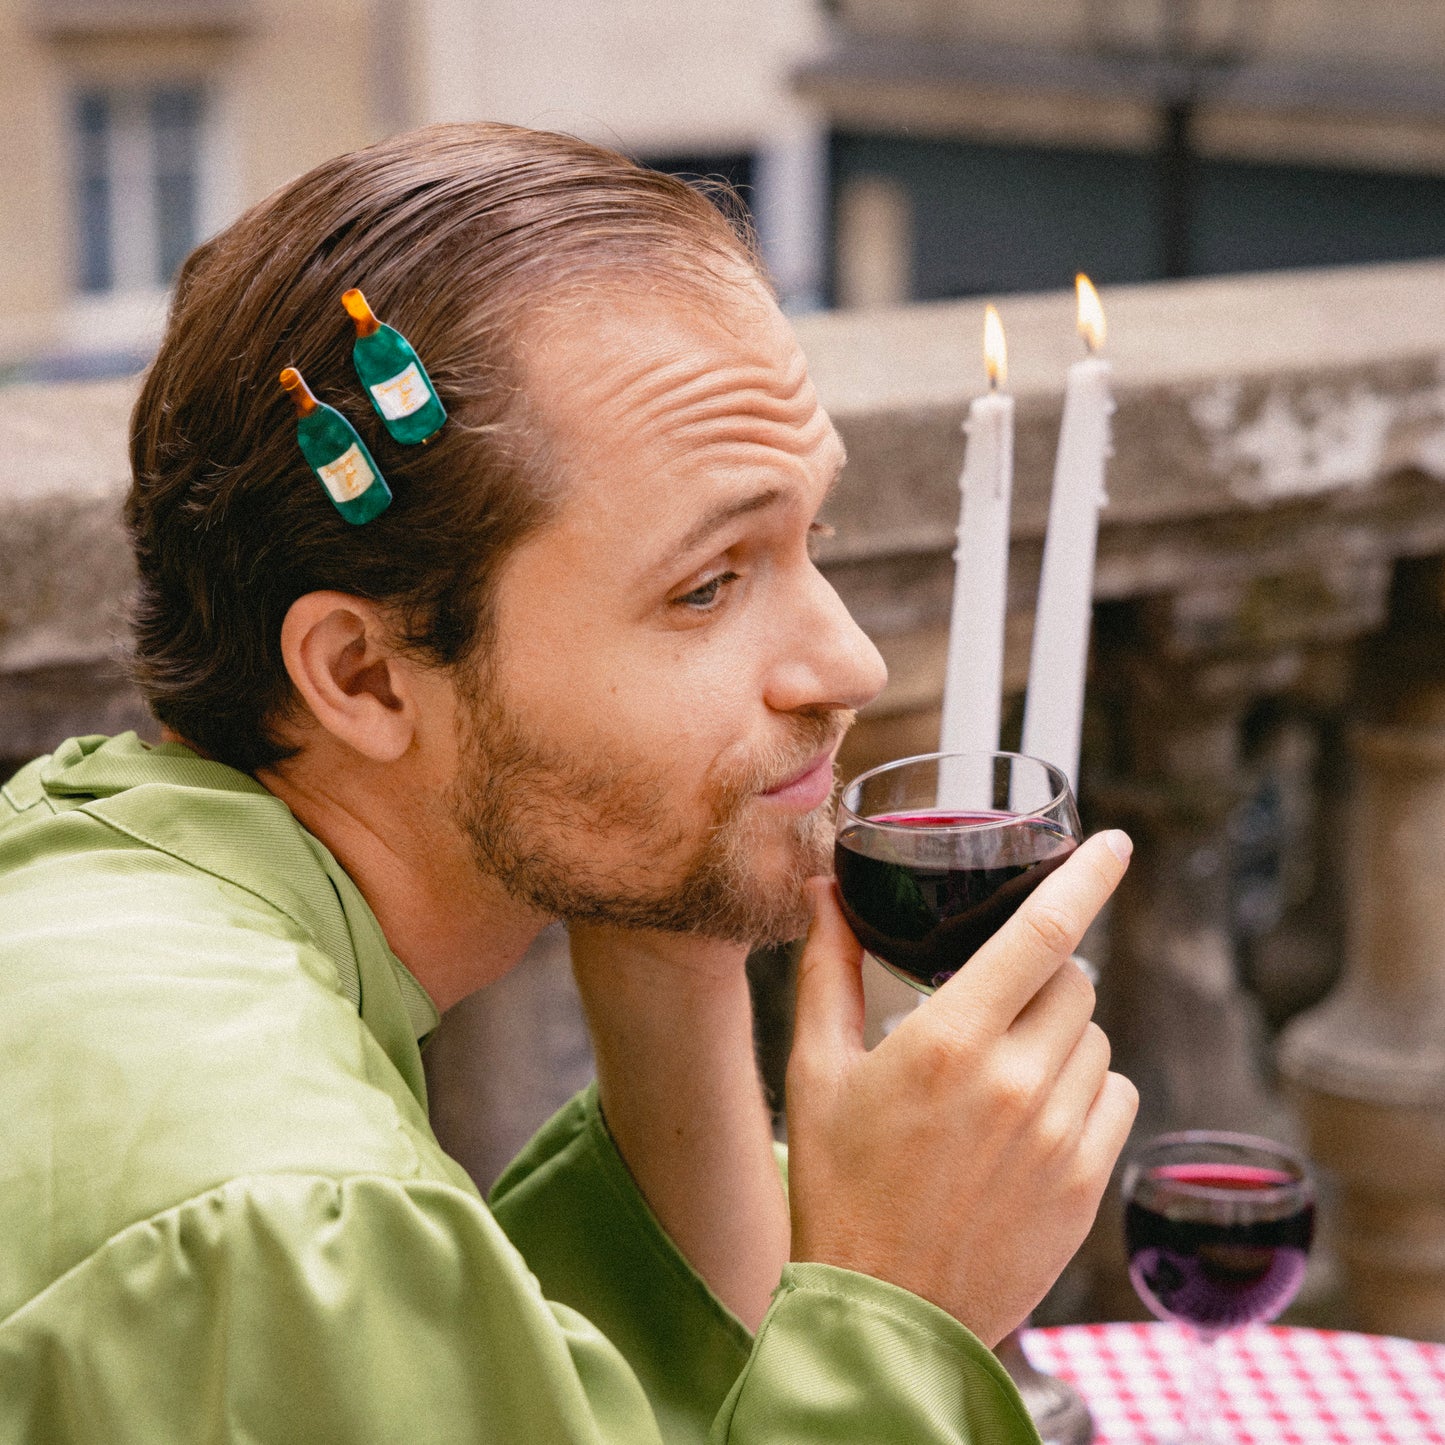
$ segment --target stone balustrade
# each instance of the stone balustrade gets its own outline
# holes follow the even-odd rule
[[[1139,842],[1135,866],[1090,949],[1104,969],[1099,1004],[1120,1061],[1145,1096],[1140,1129],[1212,1124],[1307,1137],[1334,1174],[1341,1206],[1331,1211],[1351,1319],[1445,1338],[1445,980],[1439,886],[1357,861],[1358,847],[1422,867],[1445,849],[1445,816],[1435,807],[1445,716],[1434,700],[1445,677],[1445,264],[1429,263],[1116,288],[1104,293],[1118,403],[1109,505],[1102,519],[1081,799],[1087,826],[1125,823]],[[967,399],[982,387],[982,305],[968,302],[806,317],[797,324],[818,386],[850,451],[821,564],[890,662],[891,682],[848,739],[846,771],[936,744]],[[0,755],[18,761],[70,733],[132,726],[142,715],[117,663],[130,569],[116,514],[126,481],[125,422],[134,382],[0,391]],[[432,1050],[440,1126],[479,1176],[492,1174],[520,1135],[586,1072],[586,1058],[560,941],[553,938],[507,987],[454,1010]],[[1003,300],[1019,426],[1008,632],[1006,738],[1017,726],[1065,368],[1078,351],[1069,293]],[[1057,1312],[1121,1314],[1132,1306],[1105,1219],[1057,1298]],[[878,973],[870,1000],[875,1027],[910,1000]],[[1391,1313],[1389,1280],[1412,1279],[1408,1311]],[[1285,1023],[1288,1088],[1279,1085],[1273,1043]],[[1411,1160],[1393,1171],[1379,1139]]]

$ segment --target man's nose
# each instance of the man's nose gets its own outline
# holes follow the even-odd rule
[[[809,568],[804,605],[798,609],[769,674],[766,702],[777,711],[796,711],[808,708],[859,709],[879,694],[887,681],[887,667],[874,644],[857,624],[830,583],[818,571]]]

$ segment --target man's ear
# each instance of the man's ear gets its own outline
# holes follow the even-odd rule
[[[366,757],[378,762],[395,762],[411,744],[418,724],[417,699],[410,685],[412,675],[391,645],[384,617],[374,603],[341,592],[321,591],[302,595],[290,606],[281,630],[282,655],[292,683],[319,726]]]

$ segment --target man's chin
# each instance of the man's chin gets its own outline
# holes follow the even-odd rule
[[[795,906],[789,909],[769,908],[744,917],[706,920],[691,928],[681,928],[676,931],[695,937],[720,942],[744,945],[751,950],[785,945],[806,936],[811,916],[804,897],[800,896]]]
[[[784,944],[806,934],[811,916],[803,890],[796,885],[780,890],[726,888],[688,889],[667,897],[599,896],[559,899],[558,915],[567,922],[617,929],[690,936],[758,948]]]
[[[832,871],[834,823],[834,808],[830,801],[805,814],[789,818],[780,831],[766,830],[754,840],[756,875],[769,886],[780,888],[791,887],[800,894],[806,878]]]
[[[734,927],[728,928],[725,919],[719,917],[717,929],[702,920],[697,931],[762,947],[786,943],[805,935],[812,917],[804,886],[810,877],[832,872],[832,817],[797,820],[788,839],[769,839],[759,845],[745,867],[738,869],[734,880],[733,899]]]
[[[735,850],[724,866],[710,866],[696,870],[650,914],[655,926],[671,932],[756,947],[776,946],[801,937],[807,932],[811,915],[804,886],[806,879],[830,867],[830,853],[796,848],[751,852],[745,859]]]

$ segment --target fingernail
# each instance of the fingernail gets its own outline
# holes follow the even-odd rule
[[[1129,835],[1121,830],[1111,830],[1105,834],[1103,840],[1112,853],[1122,862],[1127,862],[1131,857],[1134,845]]]

